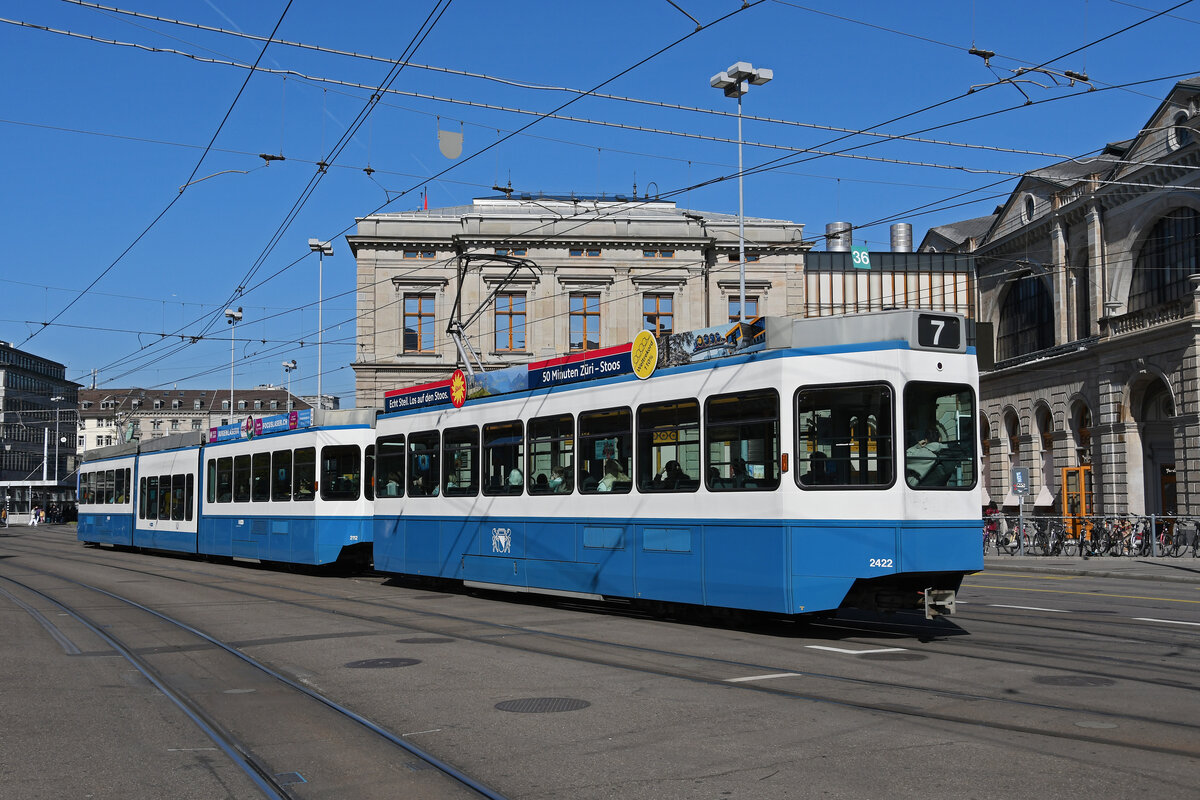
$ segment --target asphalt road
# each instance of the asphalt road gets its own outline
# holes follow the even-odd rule
[[[1152,565],[1123,574],[1115,568],[988,561],[987,571],[966,579],[958,615],[930,623],[917,614],[842,614],[831,620],[716,624],[654,618],[618,610],[434,589],[369,576],[321,576],[82,546],[67,527],[0,530],[0,793],[6,798],[261,797],[264,793],[229,767],[229,758],[112,647],[48,598],[117,627],[128,612],[123,597],[183,622],[359,714],[508,798],[1013,798],[1193,797],[1200,758],[1200,577]],[[145,624],[130,636],[139,657],[169,663],[172,685],[215,713],[262,689],[214,668],[209,650]],[[349,757],[350,739],[289,723],[256,735],[255,754],[279,774],[319,776],[329,761]],[[390,785],[400,796],[427,796],[400,783],[415,767],[410,754],[374,756],[358,777],[372,792]],[[287,785],[288,797],[338,796],[316,778]]]

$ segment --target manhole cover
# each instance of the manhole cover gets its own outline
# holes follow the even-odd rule
[[[528,698],[501,702],[495,705],[496,710],[520,713],[544,713],[574,711],[589,707],[590,703],[582,700],[569,698]]]
[[[1050,686],[1071,687],[1095,687],[1110,686],[1114,684],[1114,680],[1100,677],[1076,675],[1066,675],[1062,676],[1039,676],[1032,679],[1036,683]]]
[[[404,667],[419,664],[421,660],[409,658],[378,658],[351,662],[344,665],[348,668],[357,669],[376,669]]]
[[[892,661],[900,662],[905,661],[917,661],[926,660],[928,656],[916,653],[900,652],[894,653],[867,653],[860,656],[862,660]]]
[[[444,637],[413,637],[394,640],[398,643],[425,644],[450,643],[456,641],[452,638]]]

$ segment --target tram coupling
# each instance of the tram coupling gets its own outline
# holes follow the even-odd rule
[[[941,615],[956,614],[956,591],[952,589],[937,589],[930,587],[923,591],[925,615],[928,620]]]

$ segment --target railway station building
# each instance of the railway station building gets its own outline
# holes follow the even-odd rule
[[[1032,484],[1024,510],[1049,515],[1200,515],[1200,85],[1200,77],[1177,83],[1148,118],[1131,126],[1130,139],[1105,145],[1097,155],[1058,163],[1025,174],[993,215],[931,229],[918,250],[974,254],[978,284],[978,319],[995,330],[995,366],[981,372],[981,430],[985,501],[993,500],[1015,514],[1019,500],[1011,492],[1012,467],[1025,466]]]

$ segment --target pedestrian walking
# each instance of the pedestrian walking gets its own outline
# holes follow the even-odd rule
[[[40,507],[35,505],[31,511],[29,520],[27,525],[36,527],[39,521]]]

